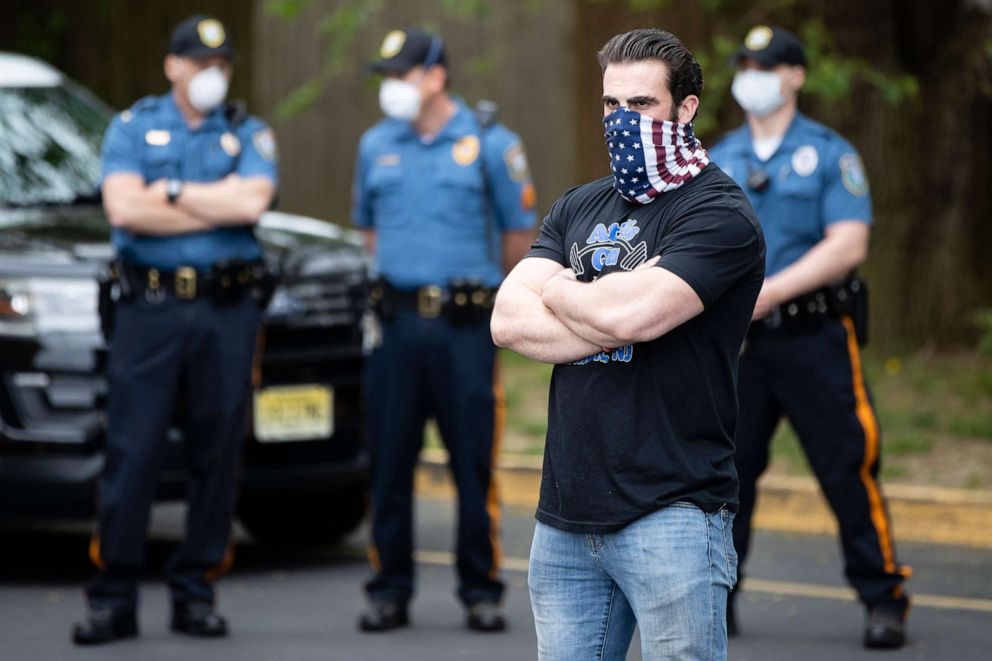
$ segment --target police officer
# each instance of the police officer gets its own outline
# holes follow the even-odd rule
[[[172,630],[193,636],[212,637],[227,635],[226,620],[214,611],[214,582],[233,561],[229,538],[234,506],[237,467],[244,437],[254,349],[260,314],[258,302],[262,255],[252,228],[273,199],[276,182],[275,145],[271,131],[260,121],[224,107],[234,52],[226,27],[214,18],[194,15],[173,30],[163,68],[172,88],[166,96],[145,98],[113,119],[104,139],[101,190],[117,254],[116,271],[121,297],[116,306],[108,368],[109,394],[106,460],[100,489],[99,520],[89,553],[99,572],[87,589],[89,617],[72,632],[76,644],[97,644],[137,635],[137,581],[141,578],[149,511],[170,423],[181,422],[188,475],[186,538],[169,559],[165,571],[172,599]]]
[[[382,282],[373,293],[381,326],[381,344],[373,349],[368,362],[366,397],[372,466],[372,542],[369,556],[375,574],[366,587],[371,605],[358,621],[361,631],[385,631],[408,624],[407,606],[414,589],[412,514],[413,474],[427,418],[435,418],[447,449],[458,492],[457,566],[459,581],[458,596],[467,609],[467,626],[473,630],[498,631],[506,626],[499,606],[505,585],[498,579],[500,558],[499,505],[492,470],[503,423],[503,404],[489,322],[494,292],[504,274],[527,250],[533,234],[535,199],[522,146],[516,134],[476,113],[448,92],[448,57],[441,37],[418,30],[391,31],[371,69],[383,76],[379,102],[386,117],[363,135],[359,147],[354,185],[353,222],[363,230]]]
[[[711,158],[745,189],[763,226],[767,243],[766,274],[740,364],[739,383],[740,415],[736,431],[736,463],[740,480],[740,509],[734,527],[735,543],[742,565],[748,550],[756,481],[767,466],[770,439],[782,416],[790,421],[838,521],[847,577],[867,609],[864,644],[869,647],[900,647],[905,640],[904,623],[910,601],[902,585],[909,572],[897,563],[889,516],[877,480],[880,450],[879,426],[862,368],[858,337],[865,332],[865,289],[852,272],[866,258],[872,217],[868,185],[860,156],[843,137],[797,112],[797,95],[804,82],[806,60],[801,42],[792,34],[779,28],[760,26],[751,29],[736,56],[738,67],[731,91],[746,113],[746,123],[710,150]],[[733,594],[728,609],[728,627],[735,632]]]

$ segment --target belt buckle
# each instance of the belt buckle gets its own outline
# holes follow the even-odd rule
[[[196,271],[191,267],[181,267],[176,270],[174,278],[176,296],[181,299],[188,300],[195,298],[197,290]]]
[[[435,285],[429,285],[418,290],[418,297],[417,304],[418,314],[423,318],[432,319],[440,316],[442,309],[442,292],[441,288]]]

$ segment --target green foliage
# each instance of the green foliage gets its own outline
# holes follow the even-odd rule
[[[303,10],[307,8],[313,4],[313,0],[267,0],[264,4],[264,9],[266,13],[288,20],[297,18]]]
[[[983,355],[992,356],[992,309],[986,309],[980,311],[974,315],[974,324],[979,331],[978,349]]]

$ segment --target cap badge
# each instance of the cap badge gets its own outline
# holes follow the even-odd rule
[[[406,40],[406,36],[405,32],[398,30],[394,30],[385,37],[380,49],[380,55],[382,59],[389,59],[394,57],[400,52],[404,45]]]
[[[225,32],[222,24],[217,19],[204,19],[197,24],[197,29],[201,42],[209,48],[216,48],[223,44],[225,40]]]
[[[767,26],[760,25],[751,29],[745,38],[744,45],[750,50],[755,51],[759,51],[767,48],[771,41],[773,36],[773,30]]]

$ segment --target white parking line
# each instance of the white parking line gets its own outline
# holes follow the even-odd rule
[[[856,601],[856,593],[848,588],[770,580],[747,578],[746,583],[747,592],[825,599],[839,601]],[[970,598],[912,593],[911,598],[913,607],[982,612],[992,613],[992,599]],[[421,551],[414,552],[416,561],[423,564],[436,565],[453,565],[456,560],[451,552]],[[507,570],[526,573],[528,568],[528,558],[504,557],[502,565]]]

